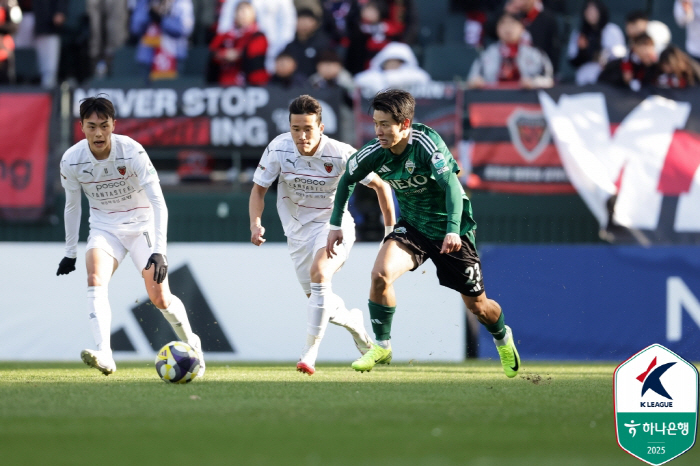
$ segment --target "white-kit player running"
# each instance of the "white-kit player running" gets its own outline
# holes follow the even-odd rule
[[[169,291],[167,275],[166,240],[168,213],[157,173],[143,147],[131,138],[113,133],[116,123],[114,106],[107,98],[97,96],[84,99],[80,106],[80,122],[85,138],[67,150],[62,157],[60,168],[61,181],[66,193],[65,218],[66,252],[58,267],[57,275],[67,274],[75,270],[78,236],[81,217],[81,188],[88,199],[90,207],[90,229],[86,251],[86,261],[88,280],[88,309],[89,319],[97,350],[86,349],[81,352],[81,358],[88,365],[107,375],[117,371],[110,344],[111,311],[108,299],[108,285],[111,277],[128,252],[139,274],[143,277],[149,298],[162,313],[180,339],[191,345],[199,354],[201,363],[198,376],[203,377],[205,369],[200,340],[192,331],[183,302]]]
[[[350,332],[359,351],[363,354],[370,349],[372,341],[364,326],[362,311],[358,309],[347,310],[342,299],[332,292],[331,279],[344,263],[355,240],[353,217],[348,213],[342,218],[343,243],[337,256],[329,259],[324,251],[338,181],[345,171],[348,158],[356,152],[353,147],[323,135],[322,108],[318,101],[309,95],[301,95],[290,104],[290,132],[279,135],[268,145],[255,172],[249,206],[251,242],[258,246],[265,242],[261,218],[264,208],[264,197],[269,187],[278,179],[277,196],[277,210],[287,238],[289,252],[296,269],[297,277],[309,300],[307,310],[307,340],[297,367],[298,371],[311,375],[315,372],[315,364],[319,347],[329,321],[345,328]],[[386,232],[392,229],[395,222],[391,187],[371,172],[361,183],[375,190],[384,219]]]

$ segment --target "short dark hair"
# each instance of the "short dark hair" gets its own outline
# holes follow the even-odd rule
[[[633,47],[636,46],[654,45],[654,42],[652,37],[646,33],[643,33],[631,39],[631,44]]]
[[[625,22],[626,24],[635,22],[641,20],[649,20],[649,16],[648,15],[645,11],[641,10],[635,10],[630,12],[626,15]]]
[[[309,95],[304,94],[294,99],[289,106],[290,120],[291,122],[291,115],[316,115],[316,119],[318,124],[322,123],[322,106],[316,99]]]
[[[108,118],[115,119],[116,114],[114,106],[111,101],[104,97],[102,97],[103,93],[96,96],[86,98],[81,101],[80,108],[80,117],[81,121],[89,117],[95,112],[100,118],[110,119]]]
[[[415,99],[409,92],[398,89],[387,89],[377,93],[371,101],[370,108],[376,111],[381,111],[390,114],[397,123],[402,123],[406,119],[413,121],[415,109]]]

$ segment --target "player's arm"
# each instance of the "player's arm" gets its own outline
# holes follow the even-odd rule
[[[251,242],[258,247],[266,241],[263,237],[265,230],[261,223],[261,219],[264,208],[264,198],[268,189],[268,188],[253,182],[249,203],[249,216],[250,220]]]
[[[80,223],[81,219],[81,198],[80,185],[69,166],[68,163],[64,157],[61,161],[60,171],[61,183],[65,191],[66,201],[64,211],[65,241],[65,257],[60,261],[56,276],[67,274],[75,270],[75,265],[77,258],[77,247]]]
[[[348,160],[347,169],[339,181],[336,191],[333,210],[330,221],[330,230],[326,246],[327,257],[331,258],[336,255],[334,248],[336,244],[341,244],[343,240],[343,235],[341,227],[343,218],[346,210],[349,199],[358,181],[367,177],[372,170],[368,166],[365,162],[369,157],[363,158],[363,162],[359,163],[356,160],[357,155],[363,150],[355,154]]]
[[[437,149],[431,156],[430,164],[432,176],[436,181],[445,191],[445,196],[447,216],[446,232],[441,251],[442,254],[458,251],[461,249],[460,226],[463,207],[463,197],[464,193],[460,182],[457,176],[459,169],[456,162],[442,140],[437,133],[433,133],[431,138],[437,144]]]
[[[396,222],[395,213],[392,190],[389,184],[383,181],[380,177],[375,175],[367,185],[367,187],[374,189],[377,195],[379,205],[383,216],[385,229],[385,236],[392,232]]]
[[[166,253],[167,239],[168,211],[160,184],[157,180],[143,186],[145,192],[152,206],[154,213],[154,226],[155,234],[153,251],[147,262],[145,269],[149,270],[151,266],[154,266],[154,280],[160,284],[166,279],[168,267]]]
[[[251,237],[251,242],[258,247],[266,241],[263,237],[265,229],[262,225],[261,217],[264,210],[264,198],[269,188],[279,175],[281,171],[281,167],[279,159],[276,152],[268,146],[265,150],[257,167],[253,177],[253,186],[249,201],[249,213]]]

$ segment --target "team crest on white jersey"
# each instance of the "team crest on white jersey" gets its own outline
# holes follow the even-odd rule
[[[415,163],[411,160],[410,159],[406,161],[405,166],[405,167],[409,174],[412,174],[415,168]]]
[[[332,172],[333,168],[333,164],[328,162],[325,162],[324,165],[325,171],[330,174]]]
[[[117,169],[120,175],[124,176],[126,172],[126,167],[124,166],[117,166]]]

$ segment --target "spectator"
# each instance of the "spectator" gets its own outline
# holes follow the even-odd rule
[[[675,0],[674,9],[674,16],[678,25],[687,29],[685,49],[687,53],[692,56],[695,60],[700,60],[700,0]]]
[[[403,25],[386,19],[388,15],[385,4],[379,0],[366,0],[361,6],[359,15],[360,20],[353,23],[350,35],[350,43],[346,58],[346,67],[353,75],[368,68],[370,60],[389,43],[400,40],[403,32]]]
[[[354,82],[351,74],[343,68],[341,59],[335,51],[331,50],[327,50],[320,53],[316,69],[316,73],[311,76],[308,81],[311,86],[316,89],[321,89],[338,88],[343,89],[345,101],[348,105],[352,104],[351,96],[354,88]]]
[[[652,86],[656,84],[660,74],[660,70],[658,64],[658,57],[653,39],[647,33],[641,33],[632,40],[631,51],[625,58],[609,61],[602,71],[597,81],[621,87],[628,87],[633,90],[638,91],[644,86]]]
[[[265,67],[265,58],[268,46],[265,36],[257,27],[255,8],[249,3],[243,1],[237,4],[233,29],[226,33],[217,35],[213,40],[210,46],[214,63],[218,69],[218,83],[223,86],[243,86],[247,85],[262,86],[268,83],[269,76]]]
[[[460,14],[465,17],[464,32],[464,42],[468,45],[475,47],[479,47],[483,46],[487,20],[488,20],[488,14],[494,10],[500,10],[501,5],[497,2],[491,2],[484,0],[450,0],[450,11],[456,14]]]
[[[604,65],[611,59],[621,58],[626,55],[625,39],[622,30],[616,24],[609,22],[609,15],[607,7],[599,0],[588,0],[584,5],[580,29],[572,31],[568,48],[568,59],[576,69],[576,84],[582,85],[595,83]]]
[[[131,19],[131,33],[140,38],[136,54],[136,61],[142,65],[147,73],[148,79],[153,80],[177,78],[179,67],[187,56],[188,38],[192,32],[194,24],[193,8],[191,0],[137,0]]]
[[[398,41],[409,44],[415,44],[419,31],[419,19],[416,13],[417,9],[415,5],[415,0],[384,0],[386,11],[386,20],[399,30],[399,34]],[[361,3],[368,0],[360,0]]]
[[[89,52],[91,73],[99,77],[105,76],[111,69],[111,64],[115,51],[122,46],[128,36],[128,13],[127,0],[87,0],[86,5],[90,26]]]
[[[265,64],[269,73],[274,73],[276,58],[294,38],[297,21],[296,11],[293,0],[252,0],[251,2],[256,11],[257,20],[260,31],[264,33],[268,43]],[[243,0],[222,0],[223,4],[221,8],[217,30],[218,33],[224,33],[232,29],[236,5]]]
[[[14,82],[14,74],[10,68],[10,60],[12,59],[14,50],[14,41],[12,36],[16,31],[22,19],[22,12],[18,5],[16,0],[0,0],[0,84],[8,84]]]
[[[424,70],[419,67],[418,62],[411,48],[405,43],[393,42],[388,44],[372,59],[368,70],[358,73],[355,77],[355,84],[368,94],[374,95],[381,90],[395,87],[402,88],[417,84],[423,84],[431,81],[430,75]]]
[[[700,82],[700,64],[674,45],[669,45],[661,54],[659,58],[659,63],[662,73],[658,81],[658,86],[666,88],[684,88],[697,86]]]
[[[311,9],[302,9],[297,12],[297,19],[296,34],[294,40],[287,46],[285,50],[293,55],[296,61],[298,66],[297,70],[307,79],[316,72],[316,66],[320,52],[330,48],[330,40],[321,29],[320,18],[316,16]]]
[[[507,0],[503,11],[519,17],[528,33],[530,44],[546,53],[554,67],[555,72],[558,68],[560,45],[558,26],[555,15],[549,9],[545,8],[540,0]]]
[[[650,21],[646,12],[639,10],[629,12],[626,17],[625,28],[625,32],[629,41],[630,41],[644,33],[651,37],[655,45],[657,56],[667,47],[671,39],[671,34],[667,25],[659,21]]]
[[[530,89],[551,87],[553,83],[553,67],[545,53],[523,41],[525,31],[524,26],[519,17],[505,12],[497,22],[497,32],[499,40],[485,49],[472,65],[468,78],[468,88],[479,88],[500,83],[519,83],[523,88]]]
[[[306,85],[307,79],[304,75],[298,72],[296,58],[285,49],[282,53],[279,54],[275,61],[275,71],[270,78],[269,83],[271,85],[279,86],[286,89],[290,88],[303,87]]]
[[[332,45],[346,49],[350,44],[350,25],[357,21],[357,16],[359,13],[359,6],[357,0],[325,0],[323,3],[323,29],[332,41]]]
[[[37,64],[41,77],[41,85],[45,88],[54,88],[57,83],[57,75],[60,58],[61,44],[60,33],[66,18],[68,0],[20,0],[19,4],[23,12],[23,16],[15,40],[16,48],[35,48],[37,55]]]

